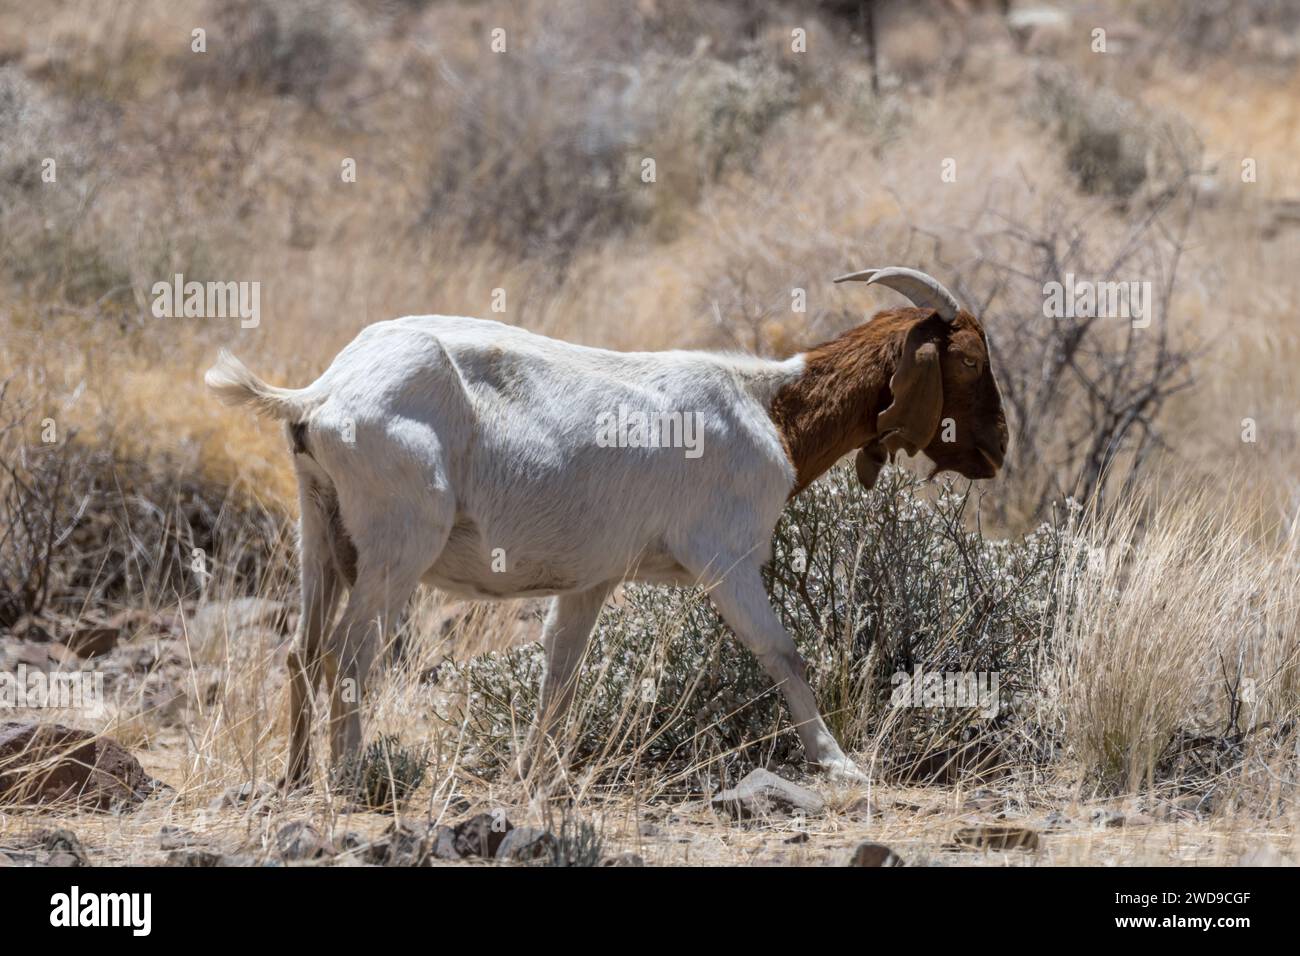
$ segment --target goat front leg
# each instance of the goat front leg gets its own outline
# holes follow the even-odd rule
[[[710,596],[723,618],[749,650],[754,653],[765,670],[782,691],[802,742],[808,761],[833,778],[866,783],[866,777],[843,752],[827,727],[817,707],[815,696],[805,677],[806,666],[793,640],[785,630],[771,606],[758,566],[753,564],[739,564],[720,582],[709,590]]]
[[[611,588],[607,583],[582,592],[557,596],[552,602],[545,625],[543,639],[546,655],[546,668],[543,680],[537,720],[521,753],[519,771],[521,778],[528,777],[541,751],[559,758],[560,748],[554,738],[554,731],[563,721],[572,703],[583,656],[605,600]]]

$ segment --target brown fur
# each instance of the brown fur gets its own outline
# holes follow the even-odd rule
[[[996,470],[985,455],[1000,466],[1006,445],[1006,425],[982,327],[976,318],[963,310],[950,326],[929,309],[903,308],[878,313],[872,320],[806,352],[804,376],[779,391],[769,409],[797,475],[791,496],[795,495],[856,447],[866,449],[867,463],[884,461],[884,450],[876,443],[893,418],[905,418],[909,410],[896,405],[890,383],[900,365],[904,347],[924,348],[932,343],[940,355],[942,396],[914,395],[900,387],[900,397],[925,405],[929,417],[939,408],[939,419],[953,418],[957,439],[944,443],[937,421],[918,431],[932,435],[923,449],[940,470],[953,470],[972,478],[992,477]],[[859,475],[872,472],[860,462]],[[889,410],[883,426],[879,416]]]

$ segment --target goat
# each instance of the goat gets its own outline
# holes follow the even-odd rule
[[[566,343],[493,321],[441,316],[406,317],[365,327],[313,384],[298,390],[270,387],[225,350],[204,380],[224,404],[247,404],[286,424],[299,486],[302,617],[290,663],[290,755],[286,783],[300,783],[307,774],[312,701],[323,671],[331,695],[330,738],[334,763],[356,754],[362,741],[358,702],[376,653],[419,582],[476,599],[552,596],[544,631],[546,664],[534,740],[546,741],[570,705],[580,661],[607,595],[622,580],[704,586],[723,618],[783,691],[810,763],[836,777],[863,779],[822,721],[795,645],[770,605],[759,569],[770,557],[770,537],[785,503],[854,448],[859,480],[869,488],[884,461],[898,452],[925,453],[935,466],[973,478],[994,477],[1006,453],[1007,429],[983,327],[936,279],[914,270],[896,267],[854,273],[835,280],[877,283],[905,294],[916,307],[890,310],[826,343],[783,361],[697,351],[616,352]],[[626,407],[661,418],[697,414],[705,441],[697,457],[650,443],[598,441],[599,421]],[[339,623],[329,627],[345,583],[351,592]]]

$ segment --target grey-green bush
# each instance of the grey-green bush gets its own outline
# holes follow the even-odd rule
[[[898,762],[998,729],[1014,715],[1017,699],[1034,685],[1036,657],[1054,612],[1052,585],[1065,531],[1053,523],[1012,541],[994,541],[967,527],[972,500],[947,484],[933,502],[922,497],[919,480],[903,470],[886,469],[872,492],[863,493],[849,469],[837,468],[791,503],[776,530],[767,581],[774,606],[810,664],[810,678],[829,723],[846,747],[859,750],[883,735]],[[576,764],[595,762],[620,774],[637,760],[679,768],[720,760],[727,769],[802,760],[802,751],[779,694],[753,657],[727,630],[700,591],[628,585],[621,601],[606,608],[589,649],[564,743]],[[452,668],[451,684],[464,690],[471,759],[486,769],[503,764],[516,750],[535,712],[544,656],[539,644],[468,660]],[[898,708],[891,704],[894,675],[918,667],[927,671],[998,672],[1001,710],[988,722],[968,708]]]

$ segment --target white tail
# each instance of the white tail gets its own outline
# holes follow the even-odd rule
[[[306,412],[303,390],[286,389],[272,386],[262,381],[231,353],[224,349],[220,352],[216,364],[205,373],[205,384],[223,404],[230,406],[252,404],[259,413],[276,419],[298,422]]]

